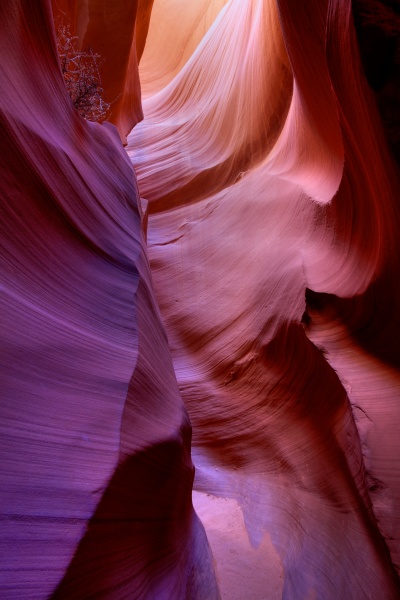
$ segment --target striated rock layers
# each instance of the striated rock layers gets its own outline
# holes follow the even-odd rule
[[[158,308],[155,302],[137,203],[137,187],[132,169],[114,126],[85,122],[71,106],[58,65],[50,1],[2,0],[0,7],[0,68],[1,304],[0,494],[1,530],[0,597],[4,600],[123,598],[219,598],[204,530],[192,508],[191,493],[194,472],[190,454],[191,427],[180,396]]]
[[[391,68],[398,64],[397,9],[391,0],[355,2],[357,39],[350,0],[145,0],[105,2],[98,0],[1,0],[0,9],[1,328],[0,599],[216,600],[227,593],[218,587],[206,534],[192,507],[191,492],[194,484],[204,516],[213,504],[215,524],[225,502],[230,515],[242,512],[246,529],[260,567],[268,533],[282,564],[284,600],[394,600],[400,597],[400,467],[399,176],[392,154],[398,146],[395,73],[378,73],[365,41],[371,25],[387,36]],[[90,46],[103,56],[102,75],[114,125],[85,122],[71,106],[57,60],[53,19],[66,18],[82,47]],[[254,600],[244,573],[230,585],[242,600]],[[120,141],[135,123],[125,154]],[[141,104],[137,57],[143,53],[140,72],[144,100]],[[249,549],[241,538],[235,547]]]
[[[158,301],[165,322],[179,386],[192,420],[196,490],[239,501],[252,544],[258,545],[267,530],[284,564],[284,599],[357,600],[400,597],[398,570],[400,563],[400,398],[399,177],[385,138],[381,119],[361,61],[350,0],[233,0],[219,3],[219,15],[207,14],[212,3],[198,0],[181,20],[179,0],[156,0],[158,15],[167,12],[175,31],[157,48],[157,29],[163,26],[153,20],[142,62],[141,79],[145,82],[144,119],[128,137],[128,153],[137,172],[140,194],[149,204],[148,248]],[[173,39],[187,41],[178,56]],[[164,52],[158,68],[154,57]],[[197,22],[189,32],[186,23]]]

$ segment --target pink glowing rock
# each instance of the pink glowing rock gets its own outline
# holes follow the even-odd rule
[[[399,178],[370,85],[371,73],[361,61],[349,0],[213,0],[148,0],[104,2],[72,0],[3,0],[0,5],[0,162],[2,201],[0,252],[2,291],[0,310],[1,365],[0,594],[1,599],[216,600],[257,600],[268,576],[275,578],[270,590],[286,599],[396,600],[400,595],[398,566],[400,558],[399,324]],[[53,16],[66,14],[83,47],[89,44],[104,57],[102,75],[115,125],[86,122],[71,108],[57,60]],[[205,530],[192,508],[193,462],[196,468],[195,491],[221,576],[219,591]],[[120,140],[142,116],[137,60],[142,54],[143,119],[128,136],[127,157]],[[369,19],[388,13],[365,4]],[[220,513],[226,502],[227,531]],[[268,562],[257,583],[253,577]]]
[[[349,1],[312,1],[295,6],[289,1],[234,0],[223,7],[211,28],[179,70],[171,64],[171,78],[150,64],[148,78],[157,83],[143,102],[145,119],[128,137],[128,153],[138,174],[139,189],[149,204],[149,253],[159,305],[165,321],[178,382],[193,425],[193,450],[197,490],[240,502],[250,538],[256,546],[268,531],[284,565],[283,598],[398,598],[400,591],[397,569],[399,548],[400,452],[398,437],[398,336],[399,212],[396,203],[399,183],[372,94],[363,75]],[[143,80],[148,76],[142,63]]]
[[[128,143],[128,153],[131,139],[134,164],[141,182],[141,194],[152,203],[151,212],[180,203],[185,203],[187,197],[194,201],[235,182],[243,173],[260,163],[276,141],[284,124],[292,92],[292,79],[288,60],[279,26],[277,9],[273,3],[259,3],[256,8],[249,2],[232,2],[225,5],[193,54],[173,80],[164,88],[148,98],[144,104],[146,118]],[[160,65],[160,77],[154,71],[154,61],[147,66],[144,54],[141,75],[144,81],[163,79],[164,63]],[[147,166],[150,160],[154,161],[158,176],[154,178]],[[143,154],[134,151],[138,144],[143,144],[147,151]],[[150,28],[149,45],[155,36]]]
[[[183,2],[179,0],[171,0],[167,2],[162,2],[158,0],[153,3],[151,25],[140,65],[140,78],[143,97],[147,97],[164,88],[182,68],[215,21],[219,13],[228,0],[191,0],[191,2]],[[140,2],[139,4],[139,19],[140,17]]]

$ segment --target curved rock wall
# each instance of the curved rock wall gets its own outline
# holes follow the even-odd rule
[[[370,2],[356,2],[360,55],[350,0],[194,0],[143,0],[106,3],[62,0],[3,0],[0,6],[0,65],[1,307],[0,493],[1,529],[0,597],[5,600],[55,598],[65,599],[212,600],[220,598],[210,551],[203,527],[192,509],[191,418],[196,491],[227,499],[231,511],[240,504],[247,533],[260,558],[268,533],[283,565],[283,599],[357,600],[399,597],[400,509],[399,378],[399,176],[391,152],[396,149],[396,126],[382,122],[386,95],[378,93],[377,107],[361,29],[390,9],[372,10]],[[137,57],[143,53],[141,68],[144,120],[129,134],[128,159],[115,126],[84,121],[71,106],[57,61],[53,17],[66,14],[81,42],[104,56],[103,80],[121,138],[141,117]],[[247,600],[252,588],[246,579],[238,595]],[[147,219],[149,265],[144,235]],[[383,26],[391,37],[398,26]]]
[[[111,106],[107,119],[116,125],[123,141],[126,135],[142,117],[140,84],[138,70],[138,60],[143,52],[153,4],[152,0],[129,0],[106,3],[95,0],[51,0],[55,22],[67,25],[73,35],[78,36],[78,46],[83,50],[90,48],[101,56],[100,68],[101,82],[104,92],[104,98]]]
[[[160,308],[165,321],[178,382],[193,425],[193,454],[196,467],[195,489],[240,502],[250,538],[257,546],[267,530],[283,561],[285,577],[283,595],[285,599],[313,598],[330,599],[398,598],[400,591],[398,575],[400,482],[398,340],[399,213],[398,204],[399,179],[383,133],[381,120],[362,68],[349,1],[232,0],[224,6],[188,60],[178,66],[171,62],[171,78],[166,77],[164,63],[157,72],[142,62],[143,78],[156,82],[143,103],[145,119],[128,137],[128,153],[137,171],[140,193],[149,203],[149,254]],[[179,2],[158,1],[158,12],[167,7],[178,16]]]
[[[1,287],[1,395],[0,406],[1,472],[0,487],[1,535],[0,597],[4,600],[58,598],[202,598],[219,598],[205,533],[191,505],[193,467],[190,455],[191,427],[180,396],[159,311],[155,301],[139,213],[136,179],[114,126],[87,122],[70,105],[58,63],[49,1],[5,0],[0,5],[0,85]]]

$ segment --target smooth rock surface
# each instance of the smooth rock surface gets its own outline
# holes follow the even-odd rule
[[[146,598],[155,600],[183,598],[218,599],[219,595],[204,529],[192,508],[191,495],[194,472],[190,454],[191,426],[177,386],[166,336],[154,295],[138,204],[139,198],[135,176],[114,125],[85,122],[71,106],[58,64],[50,3],[6,0],[0,4],[0,131],[1,234],[0,239],[1,297],[0,315],[1,381],[0,414],[0,554],[0,597],[4,600]]]
[[[392,112],[396,76],[387,71],[378,74],[365,47],[365,28],[377,26],[392,53],[388,65],[398,65],[396,4],[388,0],[375,11],[371,1],[354,3],[355,29],[351,0],[194,0],[118,0],[108,4],[97,0],[3,0],[0,4],[0,261],[1,283],[0,312],[0,599],[196,600],[397,600],[400,596],[400,404],[399,172],[395,159],[397,119],[381,122]],[[83,47],[89,44],[104,57],[102,73],[115,125],[85,122],[70,104],[58,62],[53,18],[66,14]],[[135,123],[128,138],[127,155],[120,142]],[[141,102],[138,61],[144,94]]]
[[[336,0],[295,3],[289,1],[233,0],[225,5],[200,41],[188,59],[178,65],[174,61],[168,79],[164,64],[148,66],[149,92],[143,103],[145,119],[128,137],[128,153],[137,171],[140,192],[149,204],[148,236],[149,252],[157,296],[166,326],[177,377],[193,426],[193,455],[196,468],[195,490],[240,503],[249,537],[256,546],[268,532],[284,568],[283,598],[359,599],[399,597],[398,559],[400,532],[398,525],[399,473],[397,378],[399,359],[398,313],[399,177],[384,136],[382,123],[360,59],[350,2]],[[179,3],[159,1],[159,5],[177,10]],[[145,61],[141,75],[146,81]]]

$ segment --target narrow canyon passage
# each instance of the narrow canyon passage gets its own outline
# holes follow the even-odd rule
[[[399,142],[400,10],[393,0],[131,0],[2,0],[0,7],[0,283],[0,600],[397,600],[400,596],[400,286]],[[101,123],[82,116],[67,89],[59,42],[60,22],[79,52],[99,54],[97,93],[104,94],[107,116]]]

